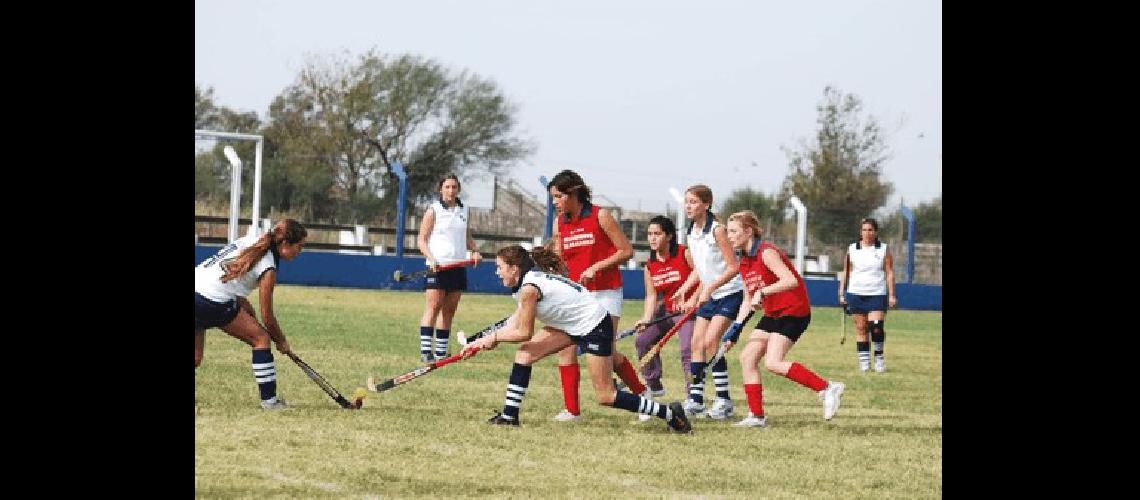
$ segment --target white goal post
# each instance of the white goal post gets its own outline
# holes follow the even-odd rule
[[[254,183],[252,203],[251,225],[250,232],[254,234],[260,234],[260,202],[262,155],[264,139],[259,135],[203,130],[195,129],[195,138],[207,138],[256,141],[254,168]],[[226,145],[225,154],[232,166],[230,215],[228,231],[228,242],[232,242],[238,238],[238,223],[240,210],[241,172],[241,161],[232,148]]]

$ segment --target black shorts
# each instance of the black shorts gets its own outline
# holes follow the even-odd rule
[[[613,351],[614,335],[613,322],[608,312],[605,317],[588,333],[582,337],[570,337],[578,343],[579,351],[599,356],[611,356]]]
[[[867,314],[875,311],[886,312],[888,307],[888,295],[857,295],[846,292],[847,310],[849,314]]]
[[[438,289],[446,291],[465,291],[467,286],[466,267],[458,267],[444,270],[434,274],[428,274],[425,279],[424,289]]]
[[[809,314],[803,317],[789,316],[774,317],[763,316],[760,320],[756,328],[763,331],[771,333],[778,333],[788,338],[794,342],[798,340],[809,324],[812,316]]]
[[[214,302],[195,292],[195,330],[204,330],[210,328],[219,327],[228,324],[235,318],[239,311],[239,307],[235,299],[222,303]]]

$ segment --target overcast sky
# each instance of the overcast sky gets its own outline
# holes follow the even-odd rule
[[[789,169],[781,144],[792,147],[815,134],[816,107],[827,84],[857,95],[889,134],[890,159],[883,171],[896,188],[889,204],[897,207],[900,197],[912,206],[941,195],[942,149],[942,1],[593,1],[533,1],[195,0],[195,82],[215,89],[216,103],[265,117],[271,100],[295,80],[308,55],[345,54],[356,56],[373,47],[387,54],[413,53],[492,79],[518,107],[519,132],[537,145],[537,152],[511,174],[535,194],[542,193],[537,178],[567,168],[578,171],[595,191],[628,209],[659,211],[672,202],[667,188],[708,183],[718,203],[734,189],[747,186],[774,194]]]

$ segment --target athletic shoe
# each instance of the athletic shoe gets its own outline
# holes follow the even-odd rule
[[[457,330],[455,333],[458,343],[461,349],[467,345],[467,339],[466,335],[463,331]]]
[[[823,407],[824,411],[823,415],[825,420],[830,420],[838,410],[840,406],[840,396],[843,392],[846,386],[841,382],[837,382],[829,381],[828,386],[823,390],[818,393],[823,403]]]
[[[881,373],[885,371],[885,359],[882,357],[875,357],[874,368],[875,372]]]
[[[686,411],[680,402],[674,401],[668,405],[672,414],[672,418],[668,420],[667,425],[673,430],[680,433],[689,433],[693,430],[691,424],[685,414]]]
[[[767,426],[766,416],[756,417],[750,411],[745,418],[733,425],[737,427],[758,427],[762,428]]]
[[[707,417],[716,420],[723,420],[732,416],[734,409],[734,404],[731,399],[717,398],[709,408],[706,414]]]
[[[564,409],[561,411],[552,418],[552,420],[560,422],[577,421],[581,419],[581,415],[575,415],[568,410]]]
[[[650,397],[657,398],[664,396],[666,393],[666,389],[662,388],[658,390],[650,389],[648,389],[648,394]]]
[[[260,402],[261,408],[267,410],[280,410],[289,408],[287,403],[283,398],[277,397],[270,400],[265,400]]]
[[[431,363],[435,361],[435,359],[434,354],[430,353],[426,354],[421,353],[421,362],[426,363]]]
[[[700,404],[696,403],[691,399],[686,399],[683,404],[683,408],[687,415],[690,416],[698,417],[703,415],[705,411],[705,407],[703,403]]]
[[[859,368],[861,372],[868,372],[870,369],[870,361],[868,360],[860,360],[859,363]]]
[[[487,423],[493,425],[519,426],[520,424],[519,419],[512,419],[506,418],[503,414],[496,410],[495,413],[491,418],[487,420]]]

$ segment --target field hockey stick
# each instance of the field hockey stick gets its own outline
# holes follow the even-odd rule
[[[643,325],[648,327],[672,318],[679,316],[682,313],[678,311],[653,319]],[[620,332],[614,340],[619,340],[634,335],[638,330],[638,325],[635,324],[635,326]]]
[[[292,352],[287,352],[287,356],[295,362],[305,373],[313,381],[328,395],[344,409],[358,409],[362,404],[362,398],[358,398],[354,403],[351,403],[325,379],[314,369]]]
[[[668,340],[680,329],[683,324],[695,315],[697,309],[695,308],[683,316],[680,320],[676,322],[670,330],[643,356],[638,361],[638,371],[642,370],[654,356],[658,354]]]
[[[721,360],[727,352],[728,348],[728,341],[723,341],[720,345],[715,355],[704,367],[701,376],[703,377],[706,372],[711,369],[711,367]],[[754,310],[748,313],[746,317],[741,323],[742,329],[752,317],[755,312]]]
[[[841,305],[842,307],[841,315],[842,331],[842,337],[840,343],[842,346],[845,342],[847,329],[846,327],[847,305]]]
[[[489,326],[470,336],[467,336],[462,330],[456,331],[457,340],[461,347],[465,347],[469,343],[484,337],[504,327],[513,316],[513,314]]]
[[[366,382],[366,386],[369,391],[376,392],[382,392],[393,388],[425,375],[439,368],[463,359],[463,352],[444,359],[436,361],[403,374],[386,380],[378,385],[375,382],[374,377],[370,375]],[[481,350],[477,348],[470,353],[473,355]]]
[[[399,282],[404,282],[419,278],[438,271],[461,267],[472,264],[476,261],[472,259],[462,261],[440,265],[439,265],[435,271],[430,268],[414,272],[405,275],[401,270],[397,269],[393,274],[393,278]]]

